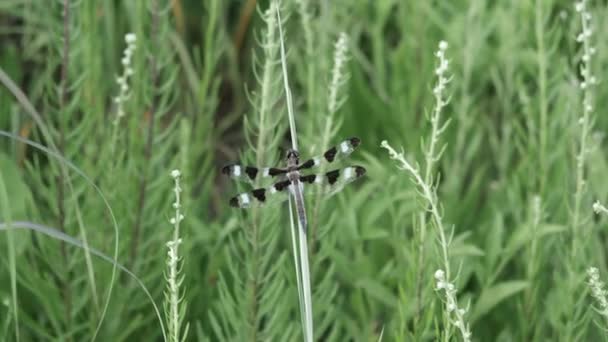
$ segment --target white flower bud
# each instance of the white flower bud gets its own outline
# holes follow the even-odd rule
[[[125,42],[128,44],[134,44],[136,41],[136,35],[133,33],[127,33],[125,36]]]

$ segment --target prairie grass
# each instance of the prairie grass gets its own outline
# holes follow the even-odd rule
[[[608,96],[605,77],[608,66],[608,4],[600,0],[466,1],[378,1],[250,0],[48,1],[0,0],[0,341],[147,341],[151,340],[238,341],[608,341],[606,234],[608,190],[607,116]],[[314,172],[327,171],[350,164],[364,165],[368,174],[333,197],[307,196],[307,233],[290,220],[288,204],[240,211],[227,205],[232,195],[268,184],[234,184],[218,172],[228,162],[271,167],[283,163],[286,148],[296,145],[304,160],[353,135],[363,142],[345,163]],[[380,145],[390,141],[391,156]]]

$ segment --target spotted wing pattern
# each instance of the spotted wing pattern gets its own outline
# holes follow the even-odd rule
[[[225,166],[221,169],[222,174],[226,175],[236,180],[248,182],[254,184],[258,180],[265,179],[269,179],[276,176],[281,175],[286,173],[286,170],[281,168],[259,168],[248,166],[244,166],[237,164],[233,164]]]
[[[328,195],[332,195],[340,191],[345,186],[366,174],[366,168],[359,166],[350,166],[342,169],[333,170],[323,174],[313,174],[300,177],[300,182],[304,185],[305,191],[305,195],[320,193]]]
[[[352,137],[329,149],[323,155],[312,158],[300,164],[297,170],[308,169],[313,168],[323,164],[332,163],[337,160],[345,158],[353,152],[361,142],[359,138],[355,137]]]
[[[261,188],[248,192],[242,193],[230,199],[230,206],[245,209],[247,208],[256,207],[263,205],[270,205],[280,203],[289,199],[290,186],[292,187],[291,181],[286,180],[276,183],[268,188]]]
[[[333,195],[342,189],[346,184],[350,183],[363,176],[366,172],[365,168],[358,166],[350,166],[345,168],[331,171],[324,174],[317,175],[313,174],[300,177],[300,184],[304,195],[316,194],[320,193],[328,195]],[[230,199],[230,206],[244,209],[264,205],[268,205],[277,204],[288,200],[290,192],[293,192],[293,184],[288,180],[276,183],[267,189],[263,188],[257,189],[250,192],[242,193]]]
[[[294,169],[278,168],[259,168],[234,164],[228,165],[222,168],[222,173],[236,180],[249,182],[255,184],[266,179],[274,179],[291,171],[309,169],[330,164],[351,154],[361,142],[359,138],[354,137],[345,140],[326,151],[323,155],[307,160]],[[366,172],[365,168],[358,166],[351,166],[331,171],[324,174],[315,174],[300,176],[298,183],[304,195],[315,194],[320,194],[332,195],[339,191],[347,184],[363,176]],[[274,183],[271,187],[256,189],[250,192],[242,193],[230,199],[230,206],[240,208],[249,208],[264,205],[269,205],[283,202],[289,199],[290,192],[294,193],[294,185],[288,179]]]

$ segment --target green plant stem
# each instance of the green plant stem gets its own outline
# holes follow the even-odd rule
[[[312,307],[311,281],[310,277],[307,234],[307,221],[302,194],[296,186],[294,193],[295,197],[293,201],[291,195],[289,206],[293,207],[295,201],[299,201],[302,206],[301,216],[298,220],[298,229],[300,249],[299,248],[300,261],[299,266],[295,265],[296,269],[299,269],[302,278],[300,286],[303,292],[298,296],[305,301],[300,303],[301,307],[303,304],[305,317],[304,322],[304,338],[306,342],[312,342],[314,337]],[[287,64],[282,27],[282,22],[280,12],[280,8],[275,0],[275,5],[279,35],[281,63],[283,73],[284,89],[286,97],[287,109],[291,134],[292,148],[298,151],[297,136],[291,91],[289,86],[289,82],[287,70]],[[295,216],[290,212],[290,221]],[[294,226],[292,222],[291,226]]]
[[[11,297],[12,301],[11,302],[10,311],[12,311],[15,331],[15,341],[20,342],[19,324],[19,318],[18,314],[19,310],[18,302],[17,281],[17,272],[15,244],[13,234],[11,230],[12,226],[12,219],[10,213],[9,203],[10,203],[4,179],[4,174],[0,167],[0,214],[8,228],[7,235],[7,244],[8,264],[10,277]]]
[[[581,128],[581,133],[579,139],[579,151],[576,157],[576,183],[572,221],[571,230],[572,228],[571,250],[572,258],[575,259],[577,253],[581,227],[582,223],[581,212],[581,206],[585,185],[585,158],[587,151],[588,134],[591,129],[591,110],[587,107],[591,105],[591,91],[588,89],[592,86],[591,82],[590,65],[589,61],[583,61],[583,70],[587,70],[583,74],[583,80],[587,86],[583,91],[583,115],[580,122]],[[583,41],[583,54],[590,57],[592,54],[591,52],[589,39],[585,38]],[[589,31],[587,22],[584,18],[584,14],[581,14],[582,33]]]
[[[538,193],[542,196],[545,186],[547,167],[546,163],[547,145],[547,114],[548,110],[547,97],[547,62],[544,32],[544,24],[543,1],[536,0],[535,33],[537,48],[538,77],[539,97],[539,120],[540,120],[538,136],[539,146],[539,152]]]
[[[67,111],[66,106],[68,91],[68,74],[70,47],[70,5],[69,0],[64,0],[63,5],[63,56],[61,70],[59,121],[59,137],[58,150],[61,155],[65,155],[65,135],[67,116]],[[60,168],[57,182],[58,226],[62,232],[66,233],[65,187],[65,184],[67,175],[64,169]],[[71,325],[72,311],[71,286],[69,282],[70,274],[69,269],[65,275],[66,279],[62,280],[59,285],[63,294],[64,305],[66,324],[66,331],[71,331]],[[69,265],[67,251],[65,243],[61,241],[60,247],[64,265]]]
[[[132,266],[136,265],[136,260],[138,256],[138,252],[139,242],[141,238],[141,233],[146,199],[146,195],[150,162],[152,154],[152,149],[154,138],[154,125],[157,112],[156,93],[158,88],[159,74],[157,57],[152,53],[150,65],[150,71],[152,86],[152,103],[149,109],[150,115],[147,130],[147,137],[144,149],[144,165],[142,170],[142,174],[139,186],[138,202],[137,207],[137,212],[131,239],[131,247],[130,260]],[[153,1],[152,6],[152,19],[151,36],[158,44],[159,34],[158,35],[160,15],[157,9],[159,5],[157,1]]]

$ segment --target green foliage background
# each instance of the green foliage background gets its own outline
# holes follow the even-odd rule
[[[351,1],[283,0],[281,5],[290,78],[302,155],[311,156],[352,135],[364,141],[351,160],[368,168],[367,176],[329,200],[316,198],[308,204],[311,225],[309,237],[316,341],[377,341],[382,331],[384,341],[425,341],[447,337],[441,293],[436,291],[433,275],[441,266],[434,227],[422,242],[419,233],[424,207],[408,175],[400,171],[379,144],[383,140],[402,147],[410,161],[425,159],[420,145],[428,136],[438,41],[447,40],[451,99],[442,116],[452,121],[441,139],[446,148],[435,172],[446,226],[455,228],[450,250],[459,300],[476,341],[606,341],[606,323],[596,311],[586,284],[586,268],[595,265],[606,278],[606,218],[592,213],[593,201],[606,202],[608,192],[606,146],[608,91],[603,82],[608,65],[608,7],[605,1],[588,2],[594,30],[591,69],[600,82],[593,90],[593,122],[584,156],[584,186],[580,192],[580,218],[574,219],[583,94],[580,88],[581,46],[575,39],[580,30],[580,18],[571,1],[551,0],[517,1]],[[273,166],[281,161],[281,148],[288,147],[288,124],[277,47],[278,35],[272,36],[262,18],[269,2],[244,0],[58,1],[3,0],[0,4],[0,66],[4,75],[0,89],[0,129],[6,133],[0,140],[0,223],[27,221],[55,228],[112,257],[138,275],[159,305],[163,299],[166,242],[171,238],[172,168],[181,169],[185,218],[182,224],[183,285],[191,340],[254,341],[298,341],[302,334],[286,206],[245,213],[228,207],[228,198],[248,187],[232,185],[218,173],[221,166],[234,160]],[[160,323],[148,298],[135,281],[122,272],[112,281],[112,264],[88,254],[85,250],[30,230],[1,230],[0,243],[0,341],[89,340],[94,336],[111,289],[111,297],[96,340],[105,341],[162,340]],[[334,44],[341,31],[348,35],[348,80],[339,88],[343,104],[335,114],[328,111],[328,91],[333,63]],[[124,35],[130,31],[138,35],[125,117],[114,126]],[[103,192],[117,220],[116,231],[109,211],[96,190],[65,161],[69,161]],[[9,78],[22,90],[22,97],[9,87]],[[23,138],[38,143],[50,151],[25,144]]]

